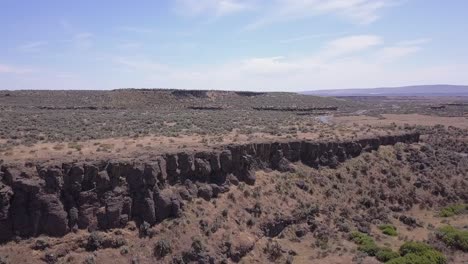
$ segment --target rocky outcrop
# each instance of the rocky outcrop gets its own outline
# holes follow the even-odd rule
[[[381,145],[392,145],[398,142],[412,143],[419,141],[419,134],[410,133],[338,142],[295,141],[264,143],[251,143],[239,145],[228,145],[218,150],[192,153],[186,152],[162,154],[150,160],[117,160],[55,164],[29,164],[22,166],[2,164],[0,176],[0,241],[5,242],[15,237],[29,237],[44,234],[51,236],[62,236],[71,231],[79,229],[100,230],[123,227],[129,222],[155,224],[167,218],[177,217],[181,214],[185,201],[198,197],[208,200],[228,190],[228,184],[239,180],[249,184],[255,184],[255,170],[269,168],[281,171],[290,171],[294,169],[291,163],[300,162],[312,167],[325,166],[335,167],[344,160],[357,156],[363,152],[377,149]]]
[[[316,110],[325,111],[337,111],[339,107],[334,106],[324,107],[286,107],[268,106],[265,106],[261,107],[253,107],[254,110],[263,111],[272,111],[291,112],[301,112],[318,111]]]

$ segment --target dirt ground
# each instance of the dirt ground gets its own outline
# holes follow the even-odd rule
[[[55,143],[47,142],[39,142],[31,146],[21,145],[15,147],[3,154],[2,159],[7,162],[22,162],[26,160],[45,161],[54,161],[94,159],[129,158],[139,156],[144,156],[181,151],[210,150],[217,147],[229,144],[238,144],[250,142],[282,141],[291,139],[308,140],[343,140],[361,137],[380,135],[388,133],[388,129],[380,129],[376,128],[369,130],[362,126],[358,126],[348,127],[348,125],[342,125],[320,124],[316,126],[317,132],[298,132],[281,135],[275,135],[264,133],[243,134],[236,130],[230,133],[222,135],[180,135],[176,137],[170,137],[155,135],[140,137],[134,137],[108,138],[104,139],[73,142],[59,142]]]
[[[433,116],[417,114],[382,114],[382,118],[363,115],[355,116],[343,116],[335,117],[331,118],[332,122],[336,122],[338,124],[350,125],[354,125],[358,124],[361,125],[366,124],[378,127],[384,126],[388,126],[394,123],[398,125],[406,125],[406,124],[414,126],[433,126],[437,125],[450,126],[466,129],[468,128],[468,117],[449,117]]]

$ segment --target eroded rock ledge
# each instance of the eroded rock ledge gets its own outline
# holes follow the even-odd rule
[[[199,197],[209,200],[228,190],[230,184],[242,181],[248,184],[255,184],[255,170],[269,168],[281,171],[291,170],[291,163],[301,162],[309,166],[336,166],[346,159],[358,156],[363,152],[377,149],[380,145],[392,145],[399,142],[410,143],[419,141],[419,134],[415,133],[402,134],[360,139],[355,141],[328,142],[300,141],[261,143],[251,143],[240,145],[228,145],[218,150],[191,153],[187,152],[161,154],[155,158],[143,161],[139,160],[83,162],[55,164],[27,164],[23,166],[1,165],[0,180],[0,242],[8,241],[15,237],[23,238],[45,234],[51,236],[62,236],[77,229],[100,230],[123,227],[131,220],[139,224],[146,222],[152,225],[167,218],[180,216],[184,202]]]

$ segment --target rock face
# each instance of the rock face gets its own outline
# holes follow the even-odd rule
[[[265,143],[251,143],[240,145],[229,145],[216,151],[191,153],[186,152],[162,154],[151,160],[141,161],[101,161],[81,163],[43,164],[20,166],[1,164],[0,174],[0,242],[11,240],[14,236],[29,237],[44,234],[51,236],[62,236],[76,228],[92,230],[124,227],[128,221],[155,224],[167,218],[179,217],[185,201],[197,196],[207,200],[214,198],[226,189],[225,185],[235,179],[251,184],[255,184],[255,170],[268,168],[284,171],[294,170],[291,163],[299,161],[309,166],[337,166],[339,162],[357,156],[363,152],[377,149],[381,145],[392,145],[398,142],[411,143],[419,141],[419,134],[410,133],[340,142],[323,142],[301,141]]]

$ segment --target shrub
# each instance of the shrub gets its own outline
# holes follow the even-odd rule
[[[62,144],[57,144],[53,146],[53,149],[58,151],[63,149],[64,147],[64,145]]]
[[[398,234],[396,229],[397,228],[392,225],[388,224],[383,224],[385,225],[381,225],[378,227],[382,232],[383,234],[391,236],[397,236]]]
[[[100,249],[102,246],[104,239],[102,235],[100,233],[96,232],[92,232],[88,238],[85,246],[86,250],[90,251],[94,251]]]
[[[448,262],[441,252],[438,251],[426,244],[421,242],[406,242],[401,246],[399,251],[402,257],[395,258],[385,263],[392,264],[444,264]]]
[[[282,249],[278,242],[276,241],[269,240],[267,243],[266,248],[265,246],[264,251],[269,257],[269,259],[273,261],[277,259],[282,256]]]
[[[468,204],[456,204],[444,208],[440,211],[439,216],[444,217],[451,217],[457,215],[463,214],[468,212]]]
[[[429,257],[426,255],[419,255],[412,253],[406,255],[401,257],[395,258],[385,263],[390,264],[442,264],[447,263],[444,257],[442,256],[443,260],[441,259],[433,258]]]
[[[403,256],[410,253],[414,253],[417,254],[432,250],[432,247],[424,243],[420,242],[417,242],[411,241],[409,242],[405,242],[400,248],[400,254]]]
[[[205,247],[204,246],[202,242],[199,238],[195,237],[193,237],[192,240],[191,249],[192,247],[193,252],[198,253],[199,253],[203,252]]]
[[[82,147],[83,146],[75,142],[70,142],[72,143],[68,143],[68,148],[75,149],[78,151],[81,151]]]
[[[358,250],[364,252],[370,256],[375,256],[379,261],[384,262],[397,258],[400,256],[398,253],[393,251],[389,248],[383,247],[379,247],[369,235],[359,232],[351,232],[351,238],[358,246]]]
[[[445,226],[441,228],[440,228],[437,233],[437,237],[442,240],[445,244],[451,247],[459,249],[463,251],[468,252],[468,231],[464,230],[460,230],[455,228],[451,226]]]
[[[351,238],[357,245],[358,243],[358,250],[366,253],[371,256],[375,256],[379,249],[372,238],[366,234],[359,232],[354,232],[352,233],[351,234]]]
[[[376,255],[375,255],[377,259],[378,260],[382,262],[386,262],[396,258],[400,257],[400,254],[394,251],[389,248],[380,248]]]
[[[160,240],[157,242],[156,243],[154,247],[154,256],[158,258],[162,258],[171,253],[172,252],[172,248],[170,242],[166,240],[162,239],[164,240]]]

